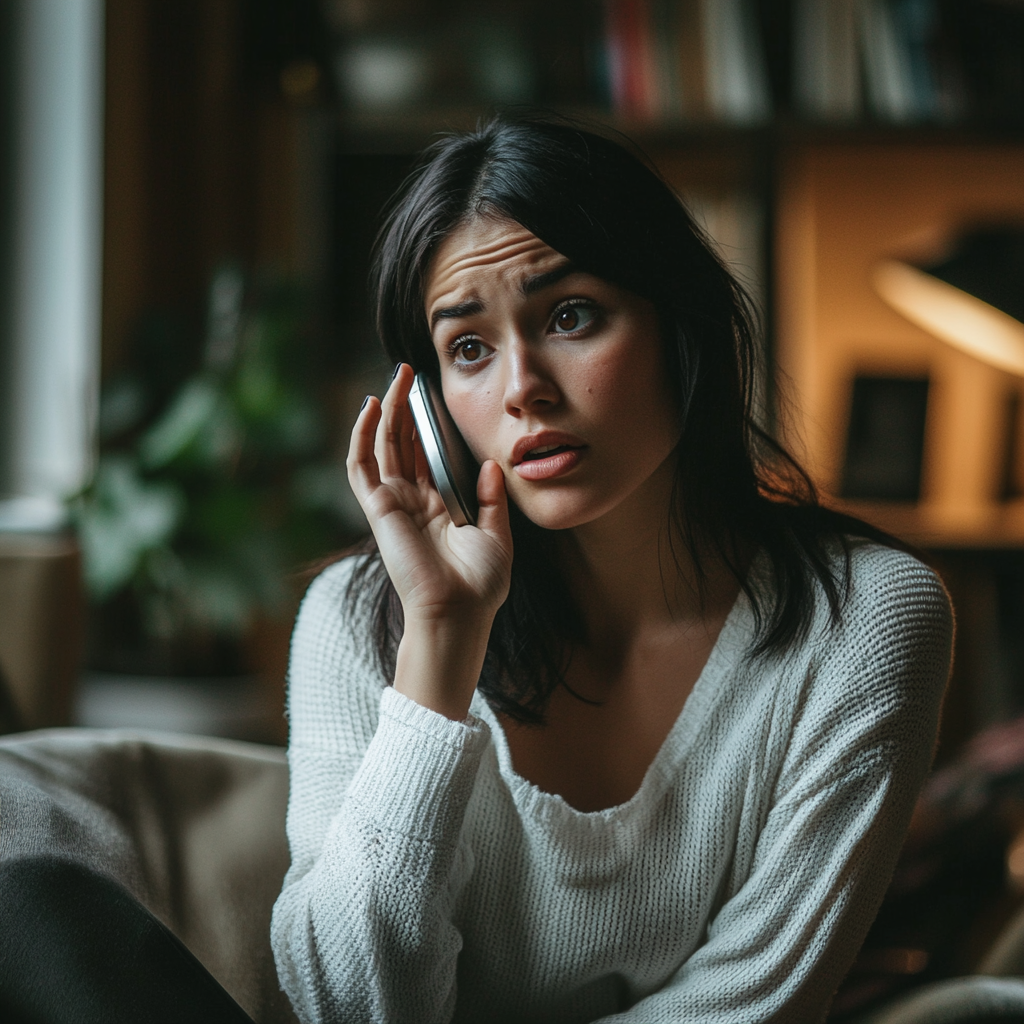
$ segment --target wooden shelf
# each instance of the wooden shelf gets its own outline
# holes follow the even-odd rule
[[[497,109],[482,103],[394,110],[340,110],[338,115],[343,147],[347,152],[412,153],[425,146],[439,133],[470,130],[493,115]],[[656,122],[622,118],[598,107],[562,107],[551,110],[537,108],[540,114],[551,112],[578,121],[584,126],[621,133],[641,144],[693,147],[760,144],[771,138],[773,127],[766,125],[736,125],[723,123],[682,121]]]
[[[928,549],[1007,549],[1024,547],[1024,500],[988,505],[946,507],[935,504],[910,504],[827,499],[826,503],[831,507],[861,519],[918,547]]]
[[[739,147],[764,150],[813,143],[846,143],[860,145],[903,143],[939,143],[1011,144],[1024,142],[1024,127],[1017,125],[950,123],[893,124],[866,120],[836,123],[818,122],[780,116],[766,122],[745,124],[727,122],[682,120],[656,121],[622,117],[598,106],[559,106],[551,108],[553,112],[602,129],[620,132],[643,146],[694,148]],[[483,103],[412,107],[397,110],[341,109],[337,114],[344,151],[356,153],[413,153],[426,146],[437,133],[469,130],[495,113],[496,108]]]

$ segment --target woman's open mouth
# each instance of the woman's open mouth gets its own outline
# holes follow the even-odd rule
[[[518,464],[514,468],[519,476],[528,480],[541,480],[555,477],[567,472],[577,464],[582,456],[585,448],[562,444],[560,445],[543,445],[526,452]]]

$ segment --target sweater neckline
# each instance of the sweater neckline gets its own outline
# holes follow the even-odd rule
[[[544,790],[517,773],[513,766],[506,735],[498,717],[479,693],[475,694],[473,713],[486,721],[490,729],[500,772],[522,816],[534,818],[550,826],[590,829],[624,824],[656,805],[677,774],[678,766],[689,754],[708,716],[728,690],[721,683],[744,655],[750,639],[752,622],[749,600],[741,588],[720,631],[706,663],[665,739],[652,760],[636,792],[625,802],[596,811],[580,811],[568,804],[562,796]]]

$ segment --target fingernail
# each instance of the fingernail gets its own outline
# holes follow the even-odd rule
[[[403,364],[400,360],[395,366],[389,382],[389,386],[393,382],[397,375]]]
[[[363,411],[371,396],[370,395],[366,395],[363,400],[360,409],[360,413]]]

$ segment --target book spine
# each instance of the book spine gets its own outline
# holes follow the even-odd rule
[[[848,120],[859,116],[861,81],[857,44],[857,27],[859,0],[796,0],[794,11],[794,98],[797,109],[807,117],[818,119]]]
[[[750,0],[704,0],[703,14],[704,48],[706,54],[707,84],[710,111],[716,119],[734,122],[747,123],[763,120],[771,112],[764,53]]]
[[[709,115],[703,21],[702,0],[678,0],[674,28],[675,32],[677,61],[681,108],[684,117],[697,121],[705,120]]]
[[[653,55],[656,74],[655,89],[656,93],[655,114],[659,119],[667,121],[678,121],[683,115],[681,72],[675,34],[676,0],[651,0]]]
[[[890,4],[885,0],[863,0],[860,10],[860,26],[868,101],[873,113],[880,119],[898,123],[912,120],[915,113],[915,104],[910,77],[909,60],[903,42],[897,35]]]
[[[650,80],[652,65],[650,54],[650,22],[646,0],[608,0],[606,9],[610,80],[613,108],[615,112],[626,117],[650,117],[654,105]]]

